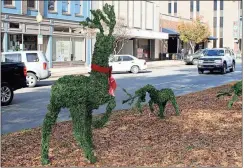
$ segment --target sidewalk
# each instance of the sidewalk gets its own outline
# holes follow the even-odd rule
[[[61,77],[67,75],[73,75],[84,74],[88,74],[88,67],[84,66],[80,66],[78,67],[72,67],[54,68],[50,68],[50,69],[52,76],[49,78],[56,78]],[[155,61],[147,62],[147,65],[148,69],[158,68],[161,67],[166,67],[179,66],[184,65],[184,61],[174,60],[166,60],[162,61]]]

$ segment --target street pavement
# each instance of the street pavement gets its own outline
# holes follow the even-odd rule
[[[238,80],[242,80],[242,66],[239,62],[236,66],[236,71],[233,73],[229,73],[222,75],[218,73],[210,74],[208,73],[199,75],[196,66],[192,65],[187,66],[171,67],[149,69],[145,72],[137,74],[130,74],[126,73],[120,74],[112,74],[115,78],[117,83],[116,98],[117,105],[115,110],[121,109],[125,109],[129,108],[129,104],[122,105],[122,100],[126,100],[127,96],[123,91],[122,88],[125,88],[130,93],[134,94],[135,90],[148,84],[152,84],[158,89],[165,88],[169,88],[173,89],[176,95],[183,95],[189,93],[198,91],[228,83],[232,81]],[[42,125],[45,115],[47,111],[47,104],[49,103],[50,95],[50,90],[51,86],[55,81],[55,79],[48,79],[50,80],[40,81],[37,87],[33,88],[26,88],[15,91],[15,95],[12,104],[1,109],[2,125],[2,134],[13,132],[24,129],[33,128],[37,127]],[[70,115],[68,109],[63,109],[59,115],[58,121],[62,121],[69,120]],[[94,114],[104,113],[106,106],[102,106],[98,110],[94,110]]]

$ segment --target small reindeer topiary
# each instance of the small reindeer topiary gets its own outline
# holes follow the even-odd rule
[[[92,58],[91,73],[89,77],[80,75],[78,76],[70,75],[59,78],[51,88],[51,98],[48,107],[48,111],[43,122],[42,135],[42,142],[41,159],[43,166],[49,163],[48,153],[49,151],[49,141],[52,128],[56,121],[61,108],[68,108],[71,114],[73,125],[73,130],[74,136],[83,150],[86,158],[93,164],[96,160],[93,150],[92,133],[92,125],[97,128],[103,126],[108,120],[112,111],[115,107],[116,103],[113,91],[116,87],[116,83],[112,83],[111,73],[112,69],[109,65],[109,57],[113,52],[113,48],[114,38],[112,34],[116,23],[116,19],[113,6],[105,4],[102,11],[98,9],[96,10],[91,10],[94,19],[87,18],[84,22],[80,23],[85,27],[93,29],[100,29],[96,36],[96,41]],[[92,111],[99,108],[100,105],[106,104],[108,102],[106,113],[99,119],[92,122]],[[104,30],[101,21],[103,21],[109,28],[108,36],[104,34]]]
[[[150,98],[149,103],[149,105],[151,113],[155,113],[154,112],[153,104],[157,104],[159,108],[159,111],[158,116],[161,118],[165,118],[164,113],[167,102],[170,101],[174,107],[176,112],[176,115],[180,115],[179,110],[174,93],[171,89],[164,89],[158,90],[153,86],[148,84],[148,85],[145,86],[141,88],[135,92],[135,96],[133,96],[130,94],[124,89],[123,89],[129,97],[128,99],[123,101],[122,104],[129,102],[129,105],[132,105],[135,99],[138,98],[137,103],[136,101],[136,106],[142,114],[142,108],[141,103],[146,101],[146,93],[149,93]]]
[[[239,96],[242,96],[242,81],[243,80],[239,81],[232,86],[231,88],[226,91],[225,89],[225,91],[223,90],[219,92],[218,92],[217,96],[218,98],[222,96],[227,96],[231,97],[232,95],[232,97],[229,102],[228,104],[228,108],[231,108],[236,101],[237,101]]]

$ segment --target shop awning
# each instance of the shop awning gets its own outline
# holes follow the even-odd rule
[[[168,34],[166,33],[153,31],[145,30],[135,29],[131,29],[130,31],[130,35],[132,38],[147,39],[157,39],[161,40],[164,39],[168,39]]]
[[[174,35],[178,36],[180,34],[178,32],[172,29],[164,28],[162,28],[162,32],[165,33],[169,34],[170,35]]]
[[[209,40],[217,40],[218,38],[213,36],[209,36],[208,39]]]

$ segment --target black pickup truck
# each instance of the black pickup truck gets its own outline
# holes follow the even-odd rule
[[[1,105],[4,106],[9,105],[12,101],[14,95],[14,91],[16,90],[27,86],[26,78],[27,72],[26,68],[24,63],[9,63],[1,62]]]

